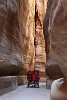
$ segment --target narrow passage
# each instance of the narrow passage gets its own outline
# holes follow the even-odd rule
[[[28,88],[27,87],[26,85],[20,86],[15,90],[6,94],[5,94],[1,96],[0,95],[0,100],[51,100],[49,99],[50,97],[50,90],[48,89],[46,89],[45,83],[40,83],[40,88],[30,88],[32,87]]]

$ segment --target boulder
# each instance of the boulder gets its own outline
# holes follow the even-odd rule
[[[51,90],[50,100],[67,100],[67,81],[66,81],[62,78],[57,80],[56,80],[52,83]]]
[[[46,73],[49,78],[54,80],[55,79],[61,78],[64,77],[64,76],[60,68],[56,62],[50,57],[49,58],[46,63],[45,69]]]

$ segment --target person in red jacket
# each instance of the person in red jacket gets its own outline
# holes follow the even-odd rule
[[[35,81],[35,70],[33,70],[32,73],[32,81]]]

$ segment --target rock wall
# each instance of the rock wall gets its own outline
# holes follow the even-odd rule
[[[50,13],[49,24],[49,28],[50,42],[50,56],[57,62],[61,69],[65,77],[67,78],[67,45],[66,47],[67,41],[67,0],[52,0],[52,4]]]
[[[50,40],[49,43],[50,42],[48,51],[48,58],[50,55],[51,59],[52,59],[58,64],[60,69],[61,69],[61,71],[63,74],[64,78],[60,78],[60,79],[54,81],[51,87],[51,93],[50,100],[67,100],[67,44],[66,46],[67,42],[67,0],[48,0],[49,5],[50,3],[47,14],[48,16],[48,20],[46,17],[48,24],[47,26],[47,23],[46,23],[47,27],[48,39]],[[57,70],[58,72],[58,69],[56,69],[55,65],[53,71]],[[48,42],[47,40],[46,43],[48,43]],[[47,35],[47,34],[45,35],[46,37]],[[49,71],[50,71],[50,70],[48,67]],[[46,47],[48,47],[47,45]],[[56,75],[55,73],[54,75]]]
[[[29,68],[33,67],[33,63],[34,51],[34,0],[30,1],[32,0],[18,0],[20,1],[16,0],[0,0],[0,75],[16,75],[22,70],[24,69],[22,68]]]
[[[49,24],[51,21],[50,22],[50,17],[53,16],[49,13],[51,12],[51,8],[53,5],[52,4],[52,0],[48,0],[47,7],[47,9],[44,21],[44,33],[45,43],[46,57],[46,68],[45,66],[46,74],[51,78],[56,79],[62,77],[63,77],[63,75],[60,68],[59,67],[59,66],[55,60],[53,59],[52,58],[49,54],[51,46],[50,40],[51,42],[50,37],[48,30]],[[53,37],[56,38],[56,37],[57,36]],[[56,4],[55,3],[55,5],[56,5]]]
[[[47,0],[36,0],[36,4],[35,17],[35,54],[36,58],[35,56],[36,69],[37,68],[41,71],[45,71],[44,66],[45,68],[46,59],[45,46],[45,42],[43,32],[43,22],[46,8],[47,4],[46,6],[47,2]]]
[[[21,34],[22,34],[20,39],[21,41],[22,50],[24,62],[24,68],[31,69],[33,69],[34,65],[34,35],[35,29],[33,28],[35,28],[34,24],[35,10],[35,1],[33,0],[20,0],[19,16],[19,22],[20,30]]]
[[[18,9],[19,7],[18,0],[0,0],[0,75],[15,75],[22,69],[23,65],[23,61],[22,58],[23,60],[23,55],[21,49],[20,33],[19,27],[18,12],[19,12]]]

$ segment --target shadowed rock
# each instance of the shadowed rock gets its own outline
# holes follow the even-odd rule
[[[58,64],[61,70],[65,77],[66,79],[67,77],[67,0],[52,0],[52,4],[50,14],[50,18],[48,19],[50,19],[49,23],[49,27],[50,41],[51,48],[50,49],[50,55]]]
[[[59,79],[53,82],[51,89],[51,100],[67,100],[67,0],[52,0],[51,8],[50,13],[49,22],[49,26],[48,30],[49,29],[50,45],[50,50],[49,54],[51,57],[51,58],[55,60],[59,66],[64,76],[64,79]]]
[[[59,65],[55,62],[55,60],[51,58],[49,54],[50,50],[50,38],[49,34],[48,29],[50,18],[50,14],[51,10],[52,0],[48,0],[47,7],[47,9],[45,17],[43,27],[44,25],[44,33],[45,43],[46,57],[46,65],[45,70],[48,77],[49,75],[49,78],[56,79],[62,77],[64,77],[62,73],[60,67],[59,69]]]
[[[19,25],[18,16],[18,12],[19,8],[18,10],[19,7],[18,0],[0,0],[0,75],[17,75],[19,71],[20,71],[23,66],[23,55],[21,51],[22,51],[21,47],[20,36]]]

